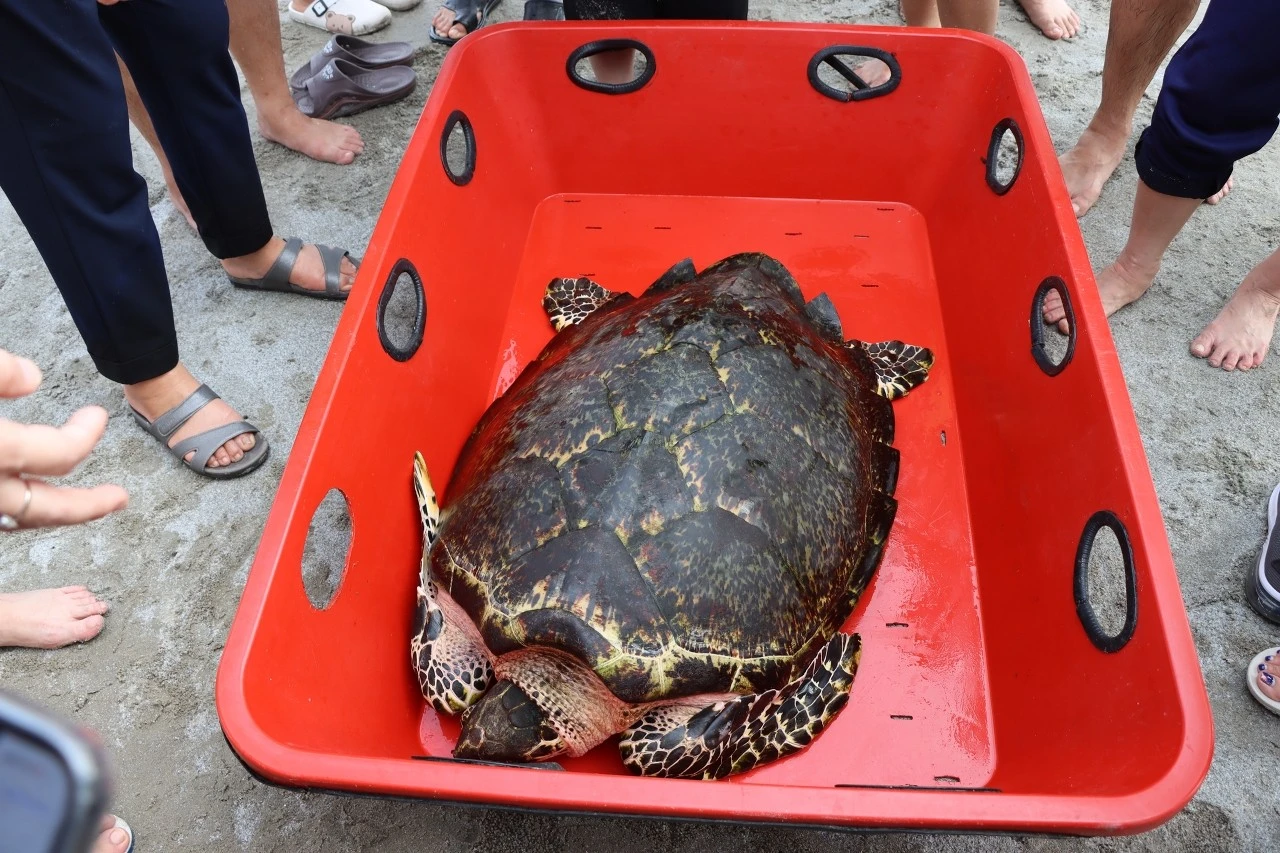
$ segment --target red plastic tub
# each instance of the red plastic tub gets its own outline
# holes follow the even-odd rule
[[[1209,769],[1212,721],[1153,485],[1093,277],[1032,86],[1020,57],[997,41],[958,32],[749,23],[627,26],[518,24],[488,27],[451,49],[389,195],[297,438],[220,664],[216,703],[227,739],[252,770],[279,784],[546,809],[859,827],[1107,834],[1141,831],[1165,821],[1188,802]],[[639,291],[682,257],[701,267],[739,251],[764,251],[784,262],[809,296],[827,291],[852,337],[901,339],[933,348],[937,362],[929,382],[896,404],[900,509],[876,580],[847,626],[863,634],[863,661],[849,704],[806,752],[718,782],[636,778],[623,772],[612,741],[557,771],[471,765],[449,759],[457,721],[439,718],[420,698],[407,653],[422,542],[410,476],[413,451],[422,450],[440,489],[475,421],[552,335],[539,298],[553,275],[591,275],[609,288]],[[344,576],[332,602],[318,610],[305,595],[300,566],[312,513],[331,488],[348,498],[354,531]],[[601,92],[570,79],[581,47],[623,33],[643,44],[650,72],[634,92]],[[1084,571],[1099,526],[1116,531],[1128,573],[1123,628],[1109,636],[1095,618]],[[1052,287],[1065,292],[1076,319],[1067,356],[1054,363],[1035,306]],[[873,50],[893,68],[890,83],[847,97],[832,66]],[[426,319],[407,335],[384,326],[387,303],[397,283],[422,297]],[[1013,184],[1000,182],[993,143],[1006,131],[1022,150]],[[451,133],[466,138],[461,157],[445,156]]]

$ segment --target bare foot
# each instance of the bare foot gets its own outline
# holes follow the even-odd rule
[[[1140,269],[1122,255],[1115,263],[1104,270],[1097,276],[1098,291],[1106,316],[1110,316],[1120,309],[1140,298],[1152,284],[1158,269]],[[1043,316],[1046,324],[1056,324],[1059,331],[1064,335],[1070,332],[1069,326],[1060,296],[1056,290],[1052,290],[1044,297]]]
[[[1077,13],[1067,5],[1066,0],[1017,0],[1030,20],[1046,36],[1051,39],[1073,38],[1079,31],[1081,22]]]
[[[1060,164],[1076,216],[1083,216],[1097,201],[1106,182],[1114,172],[1123,157],[1127,143],[1127,134],[1110,134],[1088,127],[1082,134],[1076,145],[1060,157]]]
[[[115,827],[115,815],[105,815],[102,820],[100,826],[100,833],[89,853],[123,853],[129,848],[129,837],[123,830]]]
[[[56,649],[73,643],[91,640],[102,630],[104,623],[103,615],[110,607],[81,585],[62,588],[0,594],[0,647],[18,647],[44,649]]]
[[[441,6],[433,17],[433,26],[438,37],[442,38],[459,39],[468,33],[466,28],[456,21],[456,13],[451,9]]]
[[[1219,314],[1192,342],[1190,349],[1192,355],[1199,358],[1207,358],[1210,365],[1227,371],[1248,370],[1261,365],[1270,347],[1280,306],[1280,250],[1262,261],[1248,274]]]
[[[222,260],[222,264],[228,275],[239,278],[257,279],[265,276],[268,271],[285,247],[285,241],[274,235],[267,245],[254,254]],[[291,283],[308,290],[325,291],[325,270],[319,252],[314,245],[308,244],[302,247],[289,279]],[[349,258],[345,257],[341,260],[340,289],[345,292],[351,289],[357,270]]]
[[[130,405],[151,422],[182,402],[200,387],[200,382],[180,363],[176,368],[160,377],[139,384],[125,386],[125,395]],[[240,420],[241,416],[223,400],[219,399],[207,404],[189,419],[169,438],[168,445],[172,447],[187,438],[214,428]],[[224,467],[238,461],[256,445],[256,437],[250,432],[232,438],[218,448],[206,464],[208,468]],[[184,457],[187,462],[196,455],[194,450]]]
[[[1224,199],[1231,191],[1234,185],[1234,177],[1230,177],[1221,189],[1216,193],[1204,200],[1204,203],[1208,205],[1216,205]]]
[[[852,70],[871,88],[882,85],[890,80],[892,73],[888,65],[879,59],[869,58],[856,65]]]
[[[263,137],[316,160],[343,165],[350,164],[364,149],[364,143],[359,133],[354,128],[330,121],[310,118],[301,113],[291,99],[279,109],[268,109],[260,105],[258,116],[259,130]]]

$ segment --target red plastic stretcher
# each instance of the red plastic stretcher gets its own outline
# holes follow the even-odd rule
[[[1188,802],[1209,770],[1213,738],[1210,711],[1155,493],[1106,319],[1035,93],[1020,57],[995,40],[958,32],[763,23],[610,25],[538,23],[489,26],[451,49],[395,179],[297,437],[219,667],[216,704],[229,743],[253,771],[282,785],[558,810],[876,828],[1108,834],[1141,831],[1167,820]],[[407,652],[422,541],[410,476],[413,451],[422,450],[440,488],[478,417],[552,335],[539,300],[550,277],[588,274],[609,288],[639,291],[678,260],[691,256],[699,268],[738,251],[764,251],[784,262],[809,296],[826,290],[853,338],[896,338],[933,348],[938,359],[929,382],[896,404],[900,510],[875,582],[848,624],[863,634],[864,657],[849,705],[805,752],[716,783],[627,776],[611,742],[557,770],[468,765],[449,758],[458,722],[438,717],[420,697]],[[332,488],[348,499],[354,531],[343,581],[325,609],[310,604],[299,569],[312,512]],[[1124,558],[1123,628],[1108,634],[1097,617],[1085,574],[1095,533],[1113,530]],[[580,74],[582,55],[623,34],[642,50],[647,70],[632,86],[606,91]],[[1036,311],[1046,292],[1063,293],[1075,321],[1065,357],[1054,356]],[[845,86],[860,55],[884,60],[892,77],[878,87]],[[395,287],[410,288],[409,330],[389,328],[387,308]],[[1000,139],[1012,139],[1013,182],[998,169]]]

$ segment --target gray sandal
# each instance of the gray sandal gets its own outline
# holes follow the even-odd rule
[[[307,289],[291,283],[289,279],[304,243],[300,238],[292,237],[286,240],[286,245],[264,277],[257,279],[250,279],[227,276],[232,284],[242,288],[281,292],[290,292],[330,300],[345,301],[350,291],[341,291],[341,259],[351,256],[347,251],[315,243],[321,258],[325,273],[325,289],[321,291]],[[354,266],[359,267],[358,259],[350,257]]]
[[[185,400],[152,422],[131,406],[135,420],[142,429],[155,438],[186,466],[197,473],[215,479],[229,479],[245,475],[260,467],[268,456],[269,444],[258,429],[246,420],[241,420],[205,431],[169,447],[169,438],[188,420],[209,403],[220,397],[203,384]],[[208,463],[218,448],[233,438],[247,433],[253,433],[257,439],[254,447],[238,461],[226,466],[207,468]],[[189,462],[183,457],[195,450],[195,454]]]

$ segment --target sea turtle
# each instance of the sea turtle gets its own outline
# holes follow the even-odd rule
[[[804,748],[846,702],[859,659],[859,636],[837,633],[873,575],[894,516],[898,453],[892,446],[892,400],[924,380],[934,358],[929,350],[895,341],[872,344],[844,340],[834,307],[824,293],[806,304],[795,281],[779,262],[763,254],[730,256],[698,274],[690,261],[681,262],[635,299],[582,278],[552,280],[543,302],[557,334],[483,416],[461,453],[440,513],[421,454],[415,455],[414,480],[424,527],[424,551],[411,656],[423,695],[441,714],[463,714],[455,758],[508,762],[579,756],[619,732],[623,764],[642,775],[717,778],[742,771]]]

